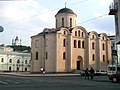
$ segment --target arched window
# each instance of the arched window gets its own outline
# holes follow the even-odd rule
[[[64,18],[62,18],[62,25],[64,28]]]
[[[29,61],[25,60],[25,64],[28,64],[28,62]]]
[[[82,48],[84,48],[84,41],[82,41]]]
[[[81,41],[79,39],[78,44],[78,48],[81,48]]]
[[[38,48],[39,46],[39,41],[37,39],[35,42],[35,47]]]
[[[36,52],[36,54],[35,57],[36,55],[35,59],[38,60],[38,52]]]
[[[103,42],[102,47],[102,49],[105,50],[105,44]]]
[[[70,18],[70,27],[72,27],[72,18]]]
[[[78,31],[78,35],[80,38],[80,31]]]
[[[95,49],[95,45],[93,41],[92,44],[92,49]]]
[[[12,59],[9,59],[9,63],[12,63]]]
[[[104,36],[102,38],[104,41]]]
[[[66,59],[66,56],[64,51],[63,55],[63,59]]]
[[[11,65],[9,68],[9,71],[11,71]]]
[[[66,35],[66,31],[64,31],[64,35]]]
[[[75,36],[77,36],[77,31],[75,31]]]
[[[20,63],[20,60],[18,58],[17,63]]]
[[[77,43],[75,39],[74,42],[74,48],[77,48],[77,44],[75,43]]]
[[[27,67],[25,67],[25,71],[27,71]]]
[[[84,37],[84,33],[82,31],[82,37]]]
[[[94,35],[92,35],[92,39],[94,39]]]
[[[96,55],[92,54],[92,61],[95,61],[95,56]]]
[[[66,39],[64,39],[63,42],[63,47],[67,46],[66,45]]]
[[[103,55],[103,62],[105,62],[105,55]]]
[[[1,58],[1,62],[3,63],[4,62],[4,58]]]

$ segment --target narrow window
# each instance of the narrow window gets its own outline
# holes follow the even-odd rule
[[[18,58],[17,63],[20,63],[20,60]]]
[[[5,59],[1,58],[1,62],[4,62],[4,60]]]
[[[10,58],[9,63],[12,63],[12,59],[11,60]]]
[[[77,36],[77,31],[75,31],[75,36]]]
[[[38,48],[39,46],[39,41],[37,39],[35,42],[35,47]]]
[[[64,35],[66,35],[66,31],[64,31]]]
[[[84,48],[84,41],[82,41],[82,48]]]
[[[72,18],[70,18],[70,27],[72,27]]]
[[[80,38],[80,31],[78,31],[78,35]]]
[[[92,44],[92,49],[95,49],[95,45],[93,41]]]
[[[25,64],[28,64],[28,62],[29,61],[25,60]]]
[[[82,37],[84,37],[84,33],[82,31]]]
[[[105,44],[103,42],[102,47],[102,49],[105,50]]]
[[[94,35],[92,35],[92,39],[94,39]]]
[[[67,59],[66,58],[65,56],[66,56],[64,51],[63,55],[63,59]]]
[[[79,39],[78,44],[78,48],[81,48],[81,43]]]
[[[63,47],[65,47],[66,39],[64,39],[63,42]]]
[[[62,25],[64,28],[64,18],[62,18]]]
[[[36,52],[36,56],[35,59],[38,60],[38,52]]]
[[[76,40],[74,40],[74,48],[78,47],[76,45]]]
[[[92,61],[95,61],[95,56],[96,55],[92,54]]]
[[[105,62],[105,55],[103,55],[103,62]]]

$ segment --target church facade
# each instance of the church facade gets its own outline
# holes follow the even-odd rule
[[[44,68],[46,72],[50,73],[55,72],[71,72],[77,70],[83,70],[86,68],[88,68],[93,67],[95,70],[100,69],[105,70],[107,69],[107,65],[111,62],[111,42],[110,40],[105,33],[102,33],[98,34],[98,33],[94,31],[88,32],[87,31],[84,27],[80,26],[76,26],[76,19],[77,15],[70,9],[65,7],[65,8],[60,9],[55,16],[56,22],[56,28],[51,28],[53,29],[46,28],[40,33],[36,35],[31,37],[31,68],[30,72],[33,73],[40,73],[41,71],[41,67],[43,67]]]

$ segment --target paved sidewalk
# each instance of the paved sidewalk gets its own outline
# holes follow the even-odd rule
[[[8,75],[21,76],[30,76],[28,77],[33,76],[80,76],[80,74],[35,74],[25,73],[19,72],[17,73],[0,73],[0,74],[4,75]]]

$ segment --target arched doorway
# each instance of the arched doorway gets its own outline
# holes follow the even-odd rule
[[[76,64],[77,64],[76,67],[77,65],[77,70],[82,70],[83,68],[83,58],[80,56],[78,56]]]

